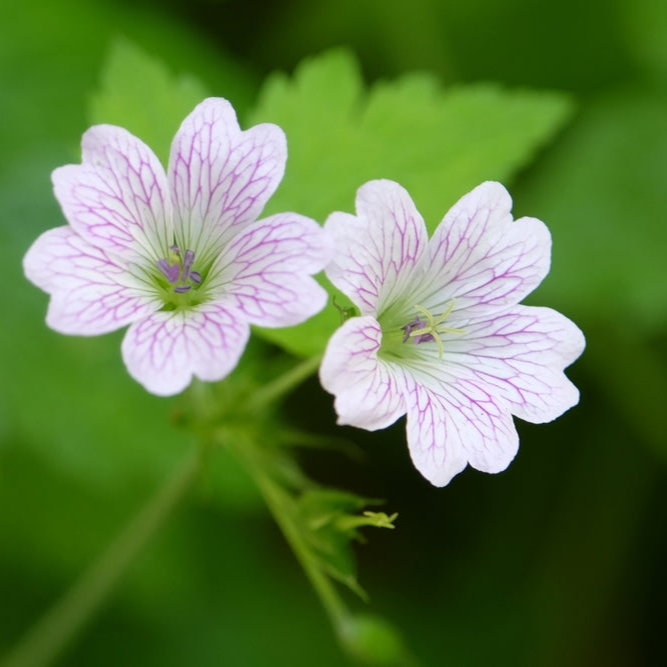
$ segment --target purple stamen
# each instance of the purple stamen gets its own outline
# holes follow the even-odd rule
[[[182,280],[185,281],[189,278],[190,270],[194,261],[195,255],[193,250],[187,249],[184,254],[183,259],[183,267]]]
[[[411,337],[415,345],[422,343],[435,341],[435,337],[431,333],[427,332],[422,334],[412,335],[413,331],[417,331],[423,329],[427,326],[427,322],[421,321],[420,317],[416,316],[414,320],[410,322],[402,328],[405,333],[403,339],[403,343],[407,342]]]
[[[170,246],[171,254],[170,259],[176,260],[172,265],[167,258],[163,258],[157,261],[157,265],[160,270],[174,287],[174,292],[180,294],[186,293],[192,289],[193,285],[201,284],[202,278],[199,272],[191,270],[195,260],[195,254],[193,250],[187,248],[181,256],[181,252],[177,244]],[[191,284],[186,284],[189,280]]]
[[[414,342],[416,345],[422,343],[435,341],[435,340],[434,336],[430,333],[424,333],[426,334],[421,334],[414,337]]]
[[[169,264],[165,258],[158,260],[157,265],[169,282],[173,284],[177,282],[179,278],[180,272],[180,266],[177,264]]]
[[[402,327],[405,334],[402,342],[407,342],[411,336],[412,331],[416,329],[421,329],[425,327],[426,323],[420,320],[419,316],[416,316],[415,320]],[[430,335],[431,334],[426,334],[415,337],[415,343],[417,343],[419,338],[420,339]]]

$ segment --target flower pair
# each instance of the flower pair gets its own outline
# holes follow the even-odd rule
[[[214,98],[203,101],[183,122],[173,142],[167,173],[147,145],[120,127],[99,125],[84,133],[82,164],[57,168],[53,174],[55,193],[69,224],[43,233],[23,259],[27,278],[51,295],[46,323],[63,334],[96,335],[129,325],[121,349],[128,372],[154,394],[167,395],[182,391],[194,376],[210,381],[221,380],[235,367],[248,339],[250,326],[283,327],[301,323],[325,307],[327,294],[311,276],[324,269],[332,283],[352,300],[359,311],[331,337],[320,372],[323,387],[335,395],[339,422],[371,430],[384,428],[407,413],[408,440],[414,464],[433,484],[444,485],[467,464],[492,473],[504,469],[514,455],[518,442],[511,414],[535,422],[550,421],[577,402],[578,392],[562,372],[583,350],[583,336],[573,323],[552,310],[517,305],[548,273],[550,254],[550,233],[540,221],[528,218],[512,221],[510,197],[500,184],[486,182],[462,199],[447,215],[431,240],[408,193],[392,181],[373,181],[359,188],[356,216],[333,212],[324,227],[297,213],[283,213],[256,220],[282,178],[287,154],[284,133],[276,125],[262,124],[242,132],[229,102]]]

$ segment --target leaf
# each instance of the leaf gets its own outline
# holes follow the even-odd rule
[[[525,165],[570,115],[570,101],[559,93],[508,91],[493,85],[478,85],[444,90],[432,76],[413,73],[393,82],[381,82],[366,92],[355,60],[347,51],[333,51],[301,63],[291,80],[279,73],[267,80],[251,122],[277,122],[287,133],[289,154],[286,176],[265,212],[294,210],[323,222],[333,210],[353,211],[356,189],[369,180],[382,177],[397,180],[409,190],[432,232],[454,201],[486,179],[507,181]],[[259,333],[300,356],[321,354],[331,333],[340,325],[340,315],[331,304],[320,315],[297,327]],[[350,303],[339,293],[336,300],[342,307]],[[323,280],[332,296],[336,291]]]
[[[377,504],[381,501],[364,498],[352,493],[336,489],[316,487],[306,490],[297,497],[297,511],[296,524],[300,526],[304,538],[312,550],[312,556],[324,571],[365,600],[367,596],[357,581],[355,560],[351,545],[352,540],[363,541],[358,529],[363,526],[393,528],[393,521],[397,515],[389,517],[385,513],[364,512],[361,516],[358,512],[368,505]]]
[[[153,58],[126,40],[117,40],[114,45],[103,72],[101,89],[91,97],[89,117],[92,124],[106,123],[118,125],[127,129],[140,138],[151,147],[166,166],[172,140],[176,131],[183,120],[208,94],[203,84],[192,76],[173,76],[163,63]]]

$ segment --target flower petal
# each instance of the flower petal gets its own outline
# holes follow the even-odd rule
[[[473,382],[452,376],[446,384],[434,383],[432,378],[418,374],[407,390],[407,439],[412,460],[423,476],[436,486],[444,486],[469,463],[472,467],[485,472],[495,473],[504,470],[514,458],[518,449],[518,436],[510,415],[506,408],[494,400],[493,396]]]
[[[315,221],[294,213],[282,213],[252,224],[239,234],[220,258],[219,264],[212,269],[209,284],[215,287],[218,283],[226,296],[235,300],[235,306],[245,314],[249,322],[266,327],[283,327],[299,324],[318,312],[324,307],[328,298],[327,293],[311,275],[322,270],[331,256],[331,246],[329,236]]]
[[[277,125],[262,124],[241,132],[234,110],[228,101],[220,98],[209,98],[198,105],[182,124],[172,144],[168,171],[176,209],[177,244],[193,250],[202,264],[206,264],[216,256],[231,237],[257,218],[283,176],[287,153],[285,135]]]
[[[113,331],[150,314],[159,306],[124,269],[111,262],[103,252],[91,245],[68,226],[64,226],[46,231],[33,243],[23,260],[24,270],[29,280],[51,295],[46,324],[55,330],[65,334],[84,335],[96,335]]]
[[[331,233],[334,240],[335,254],[332,263],[326,268],[326,274],[333,284],[350,298],[360,310],[362,315],[377,315],[402,296],[411,275],[411,271],[420,260],[427,246],[428,238],[423,220],[407,192],[399,184],[386,180],[377,180],[364,184],[358,191],[356,201],[357,216],[337,212],[330,215],[324,228]]]
[[[320,369],[320,381],[325,390],[335,395],[335,408],[338,415],[338,424],[351,425],[371,431],[384,428],[392,424],[406,412],[402,391],[404,382],[402,369],[386,363],[377,357],[382,335],[379,324],[372,316],[350,318],[334,333],[329,342]]]
[[[500,183],[486,182],[466,195],[449,211],[431,239],[425,264],[424,276],[418,291],[422,304],[435,314],[443,313],[454,298],[454,308],[450,320],[454,326],[461,326],[458,321],[487,316],[501,308],[515,305],[538,285],[548,272],[550,264],[551,236],[546,226],[539,219],[523,218],[513,221],[511,214],[512,201],[506,189]]]
[[[469,325],[464,335],[449,340],[445,355],[449,363],[456,364],[474,374],[477,381],[508,402],[514,415],[533,423],[543,423],[553,420],[578,403],[579,392],[562,371],[579,357],[585,346],[584,336],[577,326],[566,317],[551,309],[517,305],[513,310],[490,320]]]
[[[107,125],[98,125],[89,129],[82,137],[82,164],[60,167],[53,172],[52,177],[56,196],[72,228],[93,245],[111,253],[132,259],[138,254],[154,261],[165,255],[171,239],[171,206],[164,169],[150,148],[123,128]]]
[[[237,364],[249,338],[249,327],[243,319],[239,319],[236,313],[217,304],[205,304],[194,311],[158,312],[130,327],[122,343],[123,358],[130,374],[151,393],[164,396],[178,393],[187,387],[192,379],[193,375],[205,381],[218,381],[230,373]]]

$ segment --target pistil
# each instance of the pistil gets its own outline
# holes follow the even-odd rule
[[[444,333],[459,334],[466,333],[460,329],[441,326],[441,324],[452,311],[454,306],[453,298],[446,311],[436,319],[433,316],[424,306],[416,305],[413,307],[426,318],[425,321],[421,319],[419,314],[410,322],[400,328],[404,331],[403,344],[412,338],[415,345],[430,342],[436,342],[439,352],[439,358],[443,357],[444,350],[440,335]]]

